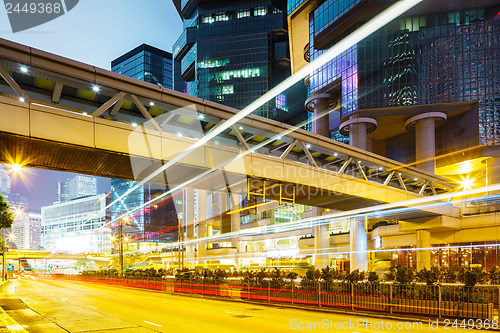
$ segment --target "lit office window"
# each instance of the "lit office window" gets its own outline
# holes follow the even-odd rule
[[[229,59],[209,59],[207,60],[201,60],[198,64],[198,68],[214,68],[221,67],[226,65],[230,63]]]
[[[286,95],[282,94],[280,94],[276,96],[275,101],[276,108],[288,112],[288,109],[286,101]]]
[[[233,94],[234,92],[234,87],[233,85],[229,85],[227,86],[223,86],[222,89],[222,94],[225,95]]]
[[[254,16],[262,16],[267,15],[268,11],[267,7],[263,6],[264,7],[258,7],[254,9]]]
[[[218,13],[216,14],[215,15],[215,21],[219,22],[220,21],[225,21],[229,20],[229,16],[225,13]]]
[[[237,16],[238,20],[239,18],[250,17],[251,12],[249,11],[251,10],[241,10],[237,12]]]
[[[246,78],[257,77],[263,75],[265,75],[267,71],[263,69],[259,68],[251,68],[249,69],[236,70],[217,73],[216,73],[214,78],[217,80],[221,79],[224,80],[230,80],[236,78]]]
[[[204,16],[201,18],[201,22],[204,23],[213,23],[215,21],[213,17],[211,16]]]

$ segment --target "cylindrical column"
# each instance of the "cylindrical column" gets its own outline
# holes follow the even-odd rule
[[[364,218],[352,219],[350,222],[350,270],[352,271],[358,269],[361,271],[367,271],[368,267],[367,260],[367,233],[366,229],[367,219],[366,217]]]
[[[198,204],[198,238],[201,239],[207,237],[207,215],[206,208],[207,198],[207,194],[205,190],[198,190],[198,196],[197,200]],[[206,258],[206,241],[199,241],[197,245],[198,247],[198,258],[200,262],[205,268]]]
[[[367,150],[367,138],[366,123],[355,123],[350,126],[349,133],[349,142],[352,146],[365,150]]]
[[[241,219],[240,212],[231,214],[231,233],[239,233],[241,226]],[[234,211],[240,209],[241,195],[235,194],[231,194],[230,202],[231,206],[231,211]],[[231,245],[237,249],[236,257],[240,251],[240,242],[239,237],[233,235],[231,239],[232,243]],[[235,262],[238,267],[239,265],[239,260],[235,257]]]
[[[431,254],[429,249],[431,245],[430,240],[430,232],[427,230],[417,230],[416,235],[417,247],[416,251],[417,263],[417,270],[420,270],[424,268],[429,269],[431,268]]]
[[[342,123],[339,128],[340,133],[345,136],[349,136],[349,145],[365,150],[371,150],[371,143],[369,146],[370,138],[368,138],[368,134],[376,130],[378,124],[376,120],[371,118],[361,118],[353,115],[350,119]]]
[[[333,95],[328,94],[315,94],[308,98],[305,103],[305,107],[308,111],[313,112],[312,127],[312,131],[317,134],[330,138],[330,131],[329,110],[333,110],[332,104],[335,100]]]
[[[321,116],[321,112],[322,113],[329,109],[329,99],[318,99],[314,104],[314,111],[313,115],[314,119],[313,124],[313,132],[326,137],[330,137],[329,114]]]
[[[416,122],[416,161],[422,161],[418,163],[417,167],[427,172],[431,173],[435,173],[435,120],[432,118],[425,118]]]
[[[325,267],[329,265],[329,254],[327,253],[330,246],[329,224],[321,224],[313,227],[314,240],[315,254],[314,263],[315,267],[320,269]],[[324,208],[313,207],[313,216],[315,217],[322,216],[325,210]]]
[[[434,174],[435,172],[435,130],[437,126],[444,124],[447,118],[446,114],[438,112],[431,112],[420,114],[409,119],[405,125],[408,130],[415,128],[416,136],[416,159],[418,168],[426,172]]]
[[[194,189],[188,188],[183,190],[184,207],[183,212],[184,226],[186,226],[186,240],[193,240],[194,238],[195,225],[194,220]],[[193,265],[195,258],[195,243],[190,244],[186,245],[186,262],[188,265]]]

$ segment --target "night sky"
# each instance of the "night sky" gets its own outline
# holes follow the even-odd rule
[[[50,22],[22,32],[12,33],[6,12],[0,8],[0,38],[6,39],[110,70],[111,61],[143,43],[171,52],[172,46],[182,32],[182,23],[176,10],[171,0],[81,0],[76,7],[64,15]],[[57,182],[73,177],[73,174],[25,168],[23,174],[23,178],[13,177],[11,191],[28,196],[30,205],[29,210],[38,211],[42,206],[51,204],[57,200]],[[98,178],[98,193],[110,191],[110,180]]]
[[[10,173],[11,179],[11,192],[20,194],[27,197],[29,201],[29,210],[35,212],[39,212],[42,206],[50,205],[57,200],[57,182],[67,180],[73,178],[76,174],[52,171],[48,170],[28,168],[23,168],[21,174],[17,175]],[[97,177],[98,193],[106,193],[110,191],[110,179]],[[4,167],[8,170],[7,166]]]

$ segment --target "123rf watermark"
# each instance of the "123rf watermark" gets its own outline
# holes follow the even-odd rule
[[[419,321],[396,321],[368,319],[351,319],[344,321],[336,321],[326,318],[320,321],[300,321],[296,319],[291,319],[289,328],[296,330],[330,330],[339,331],[344,330],[348,331],[357,330],[369,330],[388,331],[392,332],[397,331],[402,331],[415,332],[421,330],[447,330],[470,329],[482,329],[486,330],[499,328],[499,323],[498,319],[491,320],[479,319],[452,319]]]

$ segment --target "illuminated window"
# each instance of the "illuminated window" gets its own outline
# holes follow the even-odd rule
[[[237,12],[237,18],[240,19],[238,18],[250,17],[250,10],[241,10]]]
[[[213,17],[211,16],[204,16],[201,18],[201,22],[204,23],[213,23],[215,21]]]
[[[261,76],[266,74],[266,70],[265,69],[257,68],[250,68],[248,69],[233,70],[229,71],[221,72],[215,74],[214,77],[215,80],[230,80],[236,78],[249,78]]]
[[[227,86],[223,86],[222,89],[222,94],[225,95],[233,94],[234,92],[234,87],[233,85],[229,85]]]
[[[226,65],[230,63],[229,59],[210,59],[206,60],[203,60],[198,63],[198,67],[201,68],[212,68],[221,67]]]
[[[229,20],[229,18],[227,14],[225,13],[219,13],[215,14],[215,21],[225,21]]]
[[[282,94],[280,94],[276,96],[275,101],[276,108],[288,112],[288,109],[286,101],[286,95]]]
[[[264,7],[258,7],[254,9],[254,16],[262,16],[267,15],[268,12],[267,7],[263,6]]]

